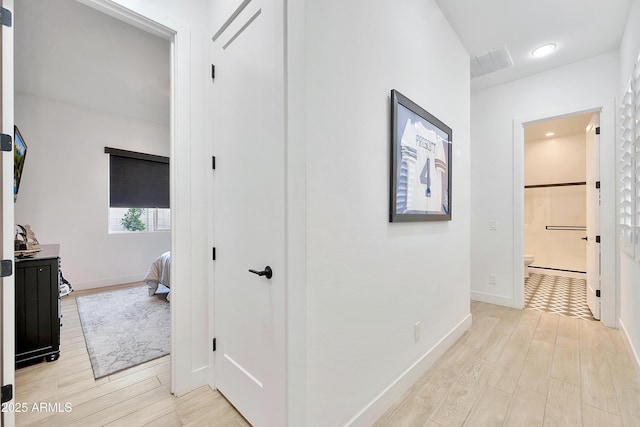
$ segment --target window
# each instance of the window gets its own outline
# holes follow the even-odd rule
[[[109,208],[109,232],[114,233],[166,231],[170,231],[170,209],[158,208]]]
[[[105,153],[109,153],[109,233],[141,232],[146,231],[165,231],[170,229],[169,190],[169,159],[165,157],[105,147]]]

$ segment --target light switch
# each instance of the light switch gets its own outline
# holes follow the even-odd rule
[[[495,220],[490,220],[489,223],[489,230],[495,231],[497,228],[497,221]]]

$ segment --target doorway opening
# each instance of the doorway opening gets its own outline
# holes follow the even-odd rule
[[[599,280],[599,177],[599,112],[586,112],[524,124],[524,245],[524,307],[554,313],[564,316],[593,320],[599,318]],[[595,294],[590,299],[590,290]]]
[[[171,250],[172,232],[158,215],[157,209],[165,206],[130,207],[144,209],[134,231],[131,226],[116,228],[124,222],[114,213],[109,201],[109,155],[105,153],[105,146],[141,153],[168,157],[172,154],[171,92],[172,39],[144,30],[73,0],[54,2],[27,0],[15,3],[16,82],[16,121],[30,148],[15,209],[16,223],[30,222],[42,243],[55,242],[60,244],[62,268],[78,293],[96,293],[114,285],[128,284],[135,281],[140,285],[145,272],[162,253]],[[57,382],[59,387],[77,388],[84,382],[89,388],[99,386],[105,379],[81,378],[78,367],[92,376],[85,349],[77,343],[84,338],[80,336],[68,336],[68,343],[63,339],[60,359],[53,363],[63,365],[73,371]],[[156,375],[164,393],[169,396],[172,363],[166,358],[152,366],[165,365]],[[63,300],[64,328],[76,321],[75,305]],[[15,394],[34,391],[32,381],[28,387],[20,387],[19,371]],[[173,321],[170,315],[163,327],[171,334]],[[42,401],[46,387],[38,385],[37,394]],[[125,374],[114,373],[113,381]],[[65,391],[59,390],[54,393],[60,396]]]

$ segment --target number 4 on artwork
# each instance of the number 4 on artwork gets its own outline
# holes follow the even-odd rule
[[[431,172],[430,163],[431,158],[427,158],[424,166],[421,172],[420,177],[420,181],[421,183],[426,185],[427,187],[425,194],[426,197],[431,197],[431,181],[430,170]]]

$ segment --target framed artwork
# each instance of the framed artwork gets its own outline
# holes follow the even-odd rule
[[[17,197],[18,192],[22,176],[27,149],[27,146],[17,126],[14,126],[14,186],[13,184],[14,192],[14,202]]]
[[[396,90],[391,90],[391,143],[390,222],[441,221],[451,220],[451,193],[452,129]]]

